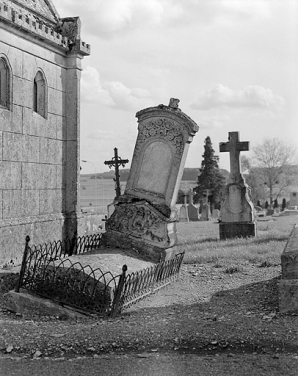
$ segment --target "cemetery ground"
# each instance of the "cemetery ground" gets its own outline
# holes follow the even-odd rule
[[[88,317],[76,320],[65,320],[61,317],[22,316],[3,309],[0,313],[1,327],[0,351],[0,375],[26,375],[25,368],[33,375],[41,374],[50,375],[54,374],[153,375],[297,375],[298,363],[298,314],[280,314],[278,308],[278,282],[281,272],[280,257],[290,232],[298,219],[296,215],[287,217],[267,217],[258,219],[258,234],[257,238],[220,241],[218,223],[211,222],[178,223],[179,248],[187,250],[179,279],[157,293],[134,305],[114,319],[99,319]]]

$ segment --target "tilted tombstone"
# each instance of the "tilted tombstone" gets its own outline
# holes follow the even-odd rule
[[[229,132],[229,141],[225,143],[220,143],[220,152],[230,152],[230,172],[226,187],[226,197],[220,211],[221,215],[221,222],[219,226],[220,232],[220,239],[255,236],[256,234],[256,225],[253,206],[249,196],[249,191],[240,170],[240,151],[245,151],[249,150],[249,142],[239,142],[239,132]]]
[[[171,258],[175,254],[176,232],[175,224],[177,220],[175,205],[189,146],[195,134],[198,130],[197,124],[179,109],[177,99],[171,99],[169,106],[161,105],[139,111],[136,115],[138,119],[138,134],[129,175],[124,194],[120,196],[115,204],[115,210],[106,223],[106,238],[107,244],[124,248],[135,248],[140,253],[149,257],[153,260],[158,261]]]
[[[198,209],[193,203],[193,190],[191,187],[189,190],[189,204],[187,208],[188,212],[188,215],[189,221],[199,221],[199,216]]]

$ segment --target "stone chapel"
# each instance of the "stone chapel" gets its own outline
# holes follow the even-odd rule
[[[81,64],[83,57],[90,55],[90,46],[82,42],[80,34],[80,21],[79,17],[60,18],[51,0],[0,0],[0,268],[4,265],[20,263],[24,247],[25,236],[29,235],[33,245],[69,237],[77,232],[80,220],[79,199],[79,174],[80,88]]]

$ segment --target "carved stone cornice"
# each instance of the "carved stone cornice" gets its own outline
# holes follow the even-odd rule
[[[80,22],[78,17],[65,19],[66,21],[61,20],[56,24],[50,20],[46,20],[41,17],[37,16],[32,12],[30,12],[17,6],[13,3],[9,3],[9,6],[5,1],[0,0],[0,27],[7,25],[7,26],[16,30],[19,34],[23,32],[26,37],[31,36],[37,41],[58,47],[66,52],[73,50],[79,54],[85,56],[90,55],[90,45],[80,40],[79,32],[73,33],[65,31],[67,29],[80,30]],[[69,25],[72,21],[72,26]]]

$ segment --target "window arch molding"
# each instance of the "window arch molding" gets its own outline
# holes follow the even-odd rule
[[[8,59],[6,55],[0,53],[0,108],[2,108],[10,110],[12,109],[12,69]]]
[[[38,69],[35,75],[33,82],[33,112],[37,113],[41,116],[45,118],[47,118],[48,110],[48,88],[46,78],[44,72],[40,69]]]

